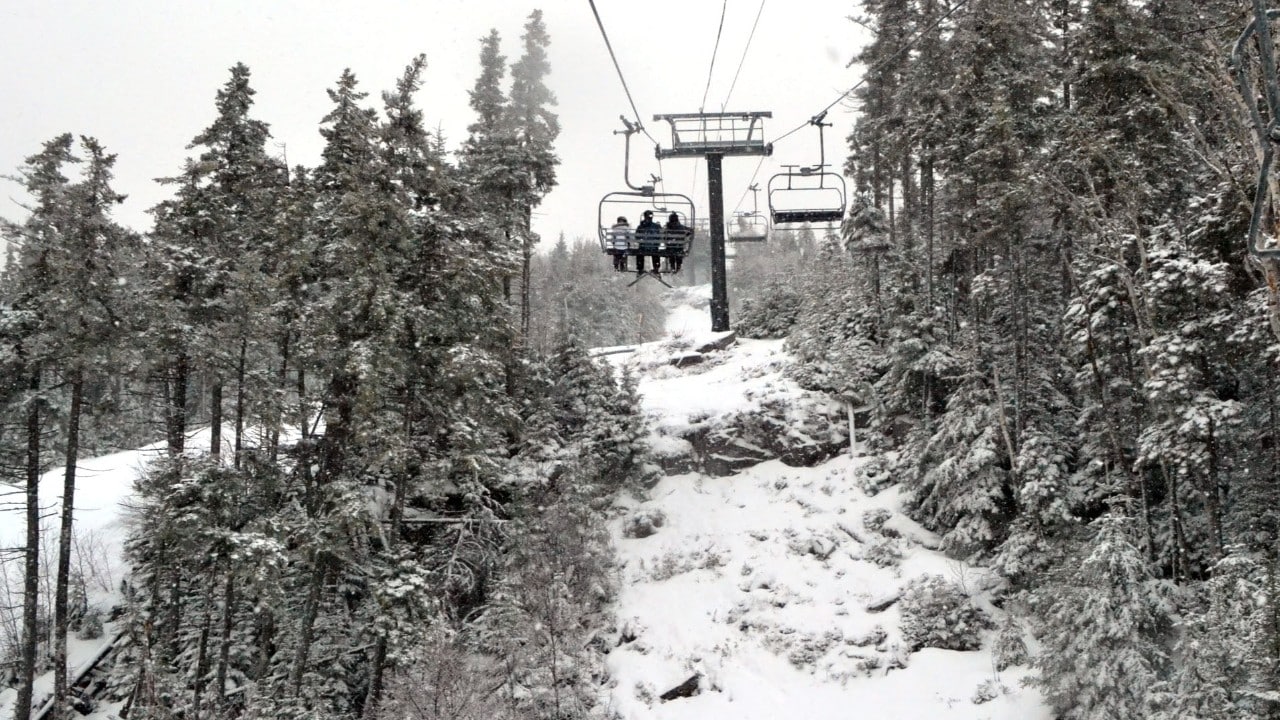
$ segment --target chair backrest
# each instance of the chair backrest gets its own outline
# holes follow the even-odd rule
[[[607,249],[619,250],[628,248],[634,241],[634,234],[629,227],[608,228],[604,236]]]

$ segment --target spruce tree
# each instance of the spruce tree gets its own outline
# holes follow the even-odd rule
[[[134,329],[135,317],[124,282],[137,239],[110,219],[111,207],[125,199],[111,188],[112,170],[116,157],[107,153],[96,139],[85,137],[81,140],[86,162],[83,180],[70,187],[67,198],[70,222],[61,235],[61,243],[48,249],[50,291],[56,305],[40,309],[57,322],[50,330],[55,356],[54,367],[67,386],[69,391],[63,457],[65,470],[61,505],[57,571],[54,602],[54,697],[58,704],[67,701],[67,634],[71,625],[69,595],[77,468],[86,383],[123,371],[121,344],[126,335]]]
[[[521,158],[524,191],[518,201],[522,214],[519,229],[521,252],[521,304],[520,327],[522,340],[528,337],[531,314],[531,259],[538,240],[531,230],[532,211],[556,184],[556,167],[560,161],[552,149],[560,130],[558,119],[551,108],[557,103],[554,95],[546,85],[545,79],[551,70],[546,51],[550,41],[540,10],[533,10],[524,27],[522,56],[511,68],[512,82],[508,110],[510,123],[515,133]]]
[[[62,232],[71,225],[70,184],[64,169],[67,164],[80,161],[72,154],[73,138],[69,132],[47,141],[39,154],[28,157],[19,172],[25,189],[31,197],[30,215],[22,225],[4,224],[5,241],[15,250],[14,261],[4,267],[4,289],[0,301],[3,356],[8,370],[3,399],[6,421],[22,429],[16,436],[25,438],[21,477],[25,490],[26,539],[24,545],[23,616],[18,690],[15,718],[25,720],[30,717],[40,632],[38,626],[40,575],[40,479],[44,466],[41,441],[45,431],[45,374],[51,370],[50,323],[54,318],[41,311],[53,304],[53,256],[57,254]]]
[[[1168,656],[1164,639],[1170,623],[1163,591],[1132,537],[1134,522],[1109,515],[1094,522],[1077,559],[1066,561],[1056,577],[1037,591],[1034,605],[1040,613],[1039,637],[1044,646],[1034,661],[1041,674],[1035,683],[1042,688],[1053,710],[1065,720],[1139,720],[1147,717],[1147,689],[1166,671]]]

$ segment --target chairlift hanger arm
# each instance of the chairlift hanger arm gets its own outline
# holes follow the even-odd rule
[[[655,183],[645,186],[636,186],[629,180],[629,169],[630,141],[633,134],[643,131],[643,127],[639,122],[633,123],[627,120],[626,116],[620,116],[626,130],[619,131],[615,130],[614,134],[623,134],[625,142],[624,159],[624,181],[630,189],[647,194],[653,194],[656,184],[661,178],[650,174]]]
[[[626,128],[620,131],[617,130],[613,131],[615,135],[618,134],[623,134],[629,137],[630,135],[643,130],[642,125],[638,122],[633,123],[623,115],[618,116]]]

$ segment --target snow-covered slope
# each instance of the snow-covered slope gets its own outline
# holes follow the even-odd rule
[[[933,549],[934,537],[901,514],[898,493],[892,487],[871,497],[859,483],[873,459],[856,446],[810,467],[789,467],[775,458],[722,477],[675,469],[640,501],[629,499],[613,526],[622,579],[617,606],[619,643],[607,658],[615,681],[608,704],[626,720],[820,720],[871,717],[882,720],[1048,720],[1050,714],[1037,693],[1020,685],[1026,670],[997,671],[990,650],[962,652],[929,649],[910,653],[901,635],[899,604],[890,603],[913,578],[935,573],[971,591],[980,605],[989,579],[983,571],[948,559]],[[790,359],[779,341],[740,340],[723,350],[696,351],[726,339],[709,331],[707,287],[675,290],[666,340],[607,357],[636,371],[645,408],[653,419],[652,443],[667,467],[680,468],[679,456],[698,451],[685,439],[729,416],[819,404],[782,375]],[[105,590],[120,580],[121,503],[127,500],[138,470],[158,447],[83,461],[77,502],[79,527],[96,537]],[[21,516],[14,511],[0,516],[0,537],[7,546],[21,543]],[[697,676],[693,695],[664,702],[659,696]],[[74,642],[72,666],[93,655],[100,643]],[[0,691],[0,718],[11,714],[14,692]],[[61,483],[59,469],[46,475],[48,503]],[[110,717],[106,707],[93,718]]]
[[[124,574],[123,544],[126,534],[123,519],[125,503],[132,494],[135,479],[148,460],[162,451],[162,444],[141,449],[82,460],[77,466],[75,541],[72,559],[73,571],[84,576],[89,605],[105,612],[119,600],[119,584]],[[72,672],[98,656],[112,640],[116,632],[113,623],[107,623],[103,637],[90,639],[68,637],[68,664]],[[25,524],[22,509],[15,504],[0,514],[0,543],[5,547],[22,547],[25,543]],[[42,506],[56,508],[61,503],[64,468],[57,468],[42,475]],[[44,536],[42,564],[49,568],[56,563],[57,513],[47,512],[41,530]],[[10,595],[21,606],[22,557],[15,553],[5,558],[4,578]],[[3,688],[0,692],[0,718],[12,717],[16,690]],[[54,683],[50,672],[38,677],[36,684],[37,700],[48,695]]]
[[[127,573],[123,546],[127,536],[126,518],[128,505],[137,479],[148,463],[165,452],[165,443],[157,443],[139,449],[81,460],[77,466],[75,533],[72,561],[73,572],[84,575],[89,606],[105,613],[120,602],[120,583]],[[81,639],[74,636],[68,638],[68,665],[73,675],[101,654],[118,632],[114,623],[108,622],[101,638]],[[19,502],[0,510],[0,546],[18,548],[25,544],[25,519]],[[61,505],[64,469],[60,467],[46,472],[41,478],[41,501],[43,506],[52,509]],[[42,564],[48,568],[56,563],[58,513],[51,510],[43,517],[41,531],[44,537]],[[20,613],[22,569],[22,557],[15,553],[5,557],[3,580]],[[190,432],[186,445],[194,452],[207,452],[209,447],[209,427],[199,427]],[[0,718],[11,718],[16,690],[3,688],[0,692]],[[53,684],[52,671],[36,678],[36,699],[48,696]],[[106,705],[88,718],[109,718],[118,703]],[[224,452],[230,452],[234,438],[232,428],[223,429]]]
[[[914,577],[938,574],[972,592],[980,606],[989,580],[983,571],[952,560],[934,550],[933,536],[901,514],[899,494],[892,488],[869,497],[857,479],[871,460],[858,447],[811,467],[790,467],[773,459],[721,478],[694,472],[669,475],[613,523],[622,576],[617,609],[620,637],[607,662],[616,681],[609,704],[627,720],[763,720],[874,717],[880,720],[950,719],[1033,720],[1051,717],[1037,693],[1020,685],[1026,670],[997,671],[990,651],[909,650],[900,633],[898,603],[889,604]],[[679,438],[690,426],[757,405],[762,397],[800,392],[782,373],[789,360],[780,342],[743,340],[723,350],[705,352],[691,365],[686,353],[714,341],[706,309],[706,287],[672,293],[680,303],[667,323],[672,337],[610,358],[637,371],[645,408],[653,417],[654,447],[667,454],[689,445]],[[694,695],[663,701],[660,696],[683,684]]]

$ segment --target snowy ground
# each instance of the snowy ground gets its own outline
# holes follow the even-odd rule
[[[906,582],[923,574],[938,574],[973,590],[981,603],[986,574],[931,551],[935,538],[901,514],[895,489],[868,497],[854,480],[868,459],[855,451],[812,468],[793,468],[771,460],[727,478],[687,474],[665,477],[643,502],[633,501],[613,526],[623,582],[616,608],[624,642],[608,656],[615,683],[609,703],[626,720],[833,720],[867,716],[882,720],[1048,720],[1051,716],[1036,692],[1020,686],[1025,670],[995,671],[990,652],[907,651],[901,642],[896,604],[875,613],[867,608],[895,596]],[[673,437],[690,424],[753,406],[762,398],[795,389],[781,374],[789,360],[780,342],[742,340],[728,350],[706,353],[703,363],[677,367],[668,361],[724,336],[710,332],[708,286],[675,289],[667,339],[606,357],[636,370],[646,410],[653,416],[654,446],[676,452],[684,441]],[[108,601],[121,576],[122,504],[130,495],[137,472],[159,446],[83,461],[77,496],[77,524],[98,563],[100,602]],[[642,539],[622,537],[625,521],[639,511],[665,517],[656,534]],[[0,545],[21,545],[22,516],[14,509],[0,514]],[[699,674],[699,694],[663,703],[658,695]],[[101,643],[73,641],[72,667],[91,657]],[[45,503],[54,506],[62,470],[47,473]],[[14,692],[0,691],[0,719],[11,715]],[[980,687],[996,688],[988,702],[973,701]],[[866,519],[888,516],[883,525]],[[110,718],[105,710],[89,717]]]
[[[140,449],[82,460],[78,463],[76,494],[75,535],[72,569],[85,577],[90,606],[106,611],[119,602],[119,587],[126,570],[122,547],[126,538],[125,515],[136,479],[147,463],[164,452],[164,443],[157,443]],[[42,564],[51,567],[55,562],[57,535],[57,513],[61,503],[64,468],[58,467],[42,475],[41,503],[45,510],[42,522]],[[68,639],[68,664],[72,672],[96,656],[116,634],[114,623],[107,623],[104,636],[94,640],[82,640],[73,636]],[[24,511],[15,503],[0,510],[0,547],[19,548],[25,544]],[[13,613],[20,613],[22,558],[16,552],[4,555],[3,578]],[[200,428],[188,436],[187,445],[193,452],[207,451],[209,444],[209,428]],[[0,719],[12,716],[16,690],[0,689]],[[37,678],[36,697],[45,697],[52,687],[52,672]],[[230,452],[235,435],[227,428],[223,432],[224,452]],[[107,707],[103,712],[91,714],[88,718],[110,718]],[[40,591],[48,598],[52,593],[52,580]],[[52,578],[52,572],[46,569],[43,573]]]
[[[961,652],[927,649],[911,654],[901,641],[897,604],[875,613],[867,608],[894,596],[913,577],[938,574],[971,590],[982,605],[986,574],[937,553],[933,536],[904,516],[894,488],[870,497],[855,482],[859,468],[870,460],[856,451],[812,468],[793,468],[771,460],[728,478],[686,474],[667,477],[613,525],[622,574],[617,613],[623,637],[608,659],[616,683],[609,703],[626,720],[765,720],[802,718],[813,720],[873,716],[880,720],[1047,720],[1051,715],[1035,691],[1020,686],[1026,672],[1015,668],[997,674],[989,651]],[[672,295],[679,303],[668,320],[669,339],[609,358],[637,370],[644,405],[654,419],[653,444],[667,448],[680,443],[670,436],[702,418],[750,407],[759,397],[792,387],[780,374],[788,360],[780,341],[742,341],[724,352],[706,353],[707,361],[678,369],[664,360],[713,339],[706,305],[707,287],[678,290]],[[638,514],[664,517],[656,534],[639,539],[624,537],[623,528]],[[665,702],[658,696],[698,674],[699,694]],[[993,699],[974,702],[980,687]]]
[[[106,611],[117,601],[119,584],[124,574],[123,545],[125,534],[122,505],[132,493],[135,478],[149,458],[162,451],[162,444],[141,449],[83,460],[78,465],[76,496],[75,549],[72,560],[72,569],[85,577],[90,605]],[[42,475],[42,506],[47,508],[42,525],[42,562],[46,567],[56,564],[57,512],[62,497],[63,469],[57,468]],[[72,671],[95,656],[115,635],[113,624],[108,622],[103,638],[84,641],[72,635],[68,640],[68,664]],[[0,516],[0,545],[18,548],[25,544],[25,524],[21,508],[9,507]],[[15,617],[20,613],[22,560],[17,553],[5,556],[4,575],[8,596],[13,600]],[[0,717],[7,718],[12,714],[17,691],[6,689],[0,692]],[[36,698],[47,696],[52,687],[52,672],[37,678]],[[51,581],[40,591],[47,596],[52,592]]]

